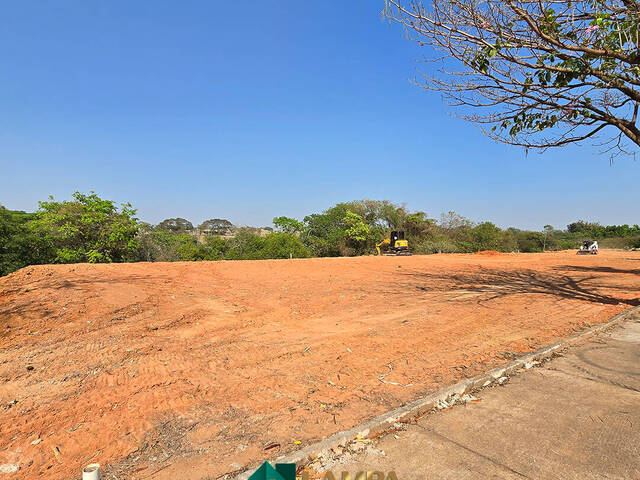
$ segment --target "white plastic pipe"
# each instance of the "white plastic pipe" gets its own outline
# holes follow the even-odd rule
[[[101,466],[97,463],[92,463],[83,468],[82,473],[82,480],[100,480],[99,468]]]

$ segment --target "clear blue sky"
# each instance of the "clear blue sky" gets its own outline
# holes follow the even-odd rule
[[[263,0],[244,2],[201,1],[169,2],[93,1],[9,2],[4,5],[0,42],[0,203],[11,209],[34,210],[50,193],[57,199],[69,198],[72,190],[95,191],[105,198],[133,203],[141,219],[155,223],[166,217],[182,216],[196,223],[211,217],[225,217],[237,224],[268,225],[275,215],[302,217],[342,201],[365,198],[393,200],[435,216],[452,209],[474,220],[490,220],[499,225],[538,229],[548,222],[559,228],[578,218],[610,223],[639,223],[638,162],[621,158],[613,165],[593,147],[573,147],[540,155],[492,143],[469,124],[451,117],[437,94],[427,93],[410,84],[422,52],[403,37],[400,27],[381,21],[382,0],[336,1]]]

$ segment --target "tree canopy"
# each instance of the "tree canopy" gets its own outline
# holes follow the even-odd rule
[[[183,218],[169,218],[160,222],[157,226],[161,229],[175,231],[190,231],[194,229],[193,224],[189,221]]]
[[[87,194],[75,192],[71,201],[56,202],[51,196],[48,201],[40,202],[32,228],[36,231],[41,232],[52,245],[56,253],[55,261],[61,263],[88,262],[121,262],[131,260],[138,246],[136,237],[139,227],[137,220],[134,216],[136,212],[129,203],[122,204],[120,208],[113,201],[100,199],[94,192]]]
[[[273,218],[273,224],[276,230],[280,232],[293,233],[298,233],[302,231],[304,226],[302,222],[294,218],[283,216]]]
[[[50,262],[55,254],[52,243],[40,232],[35,231],[30,226],[36,217],[34,213],[27,213],[20,211],[12,211],[0,206],[0,277],[28,265]]]
[[[426,88],[441,92],[451,105],[459,107],[458,115],[480,125],[485,135],[505,143],[543,149],[598,137],[605,150],[636,153],[640,144],[638,113],[640,98],[640,3],[636,0],[543,1],[523,0],[431,0],[425,4],[417,0],[386,0],[385,15],[403,25],[409,37],[420,45],[433,47],[426,59],[436,61],[440,68],[426,73],[416,82]]]
[[[230,221],[226,219],[214,218],[205,221],[198,226],[198,229],[204,233],[216,235],[226,235],[231,233],[234,227],[234,225]]]

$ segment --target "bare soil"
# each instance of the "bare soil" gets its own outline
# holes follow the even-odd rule
[[[541,254],[448,255],[261,261],[32,266],[0,279],[0,464],[18,465],[18,472],[2,476],[11,479],[79,479],[82,466],[92,462],[103,464],[104,478],[200,479],[218,477],[350,427],[440,387],[480,373],[608,318],[640,302],[640,252],[603,251],[597,256],[579,256],[573,251]]]

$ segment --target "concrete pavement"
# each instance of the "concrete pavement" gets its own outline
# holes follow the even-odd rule
[[[570,347],[559,357],[510,378],[506,385],[485,389],[475,396],[480,400],[425,416],[404,430],[390,433],[373,441],[364,451],[356,454],[343,454],[337,464],[326,465],[338,478],[339,472],[378,471],[395,471],[398,480],[429,479],[640,479],[640,312],[636,312],[622,325]]]

